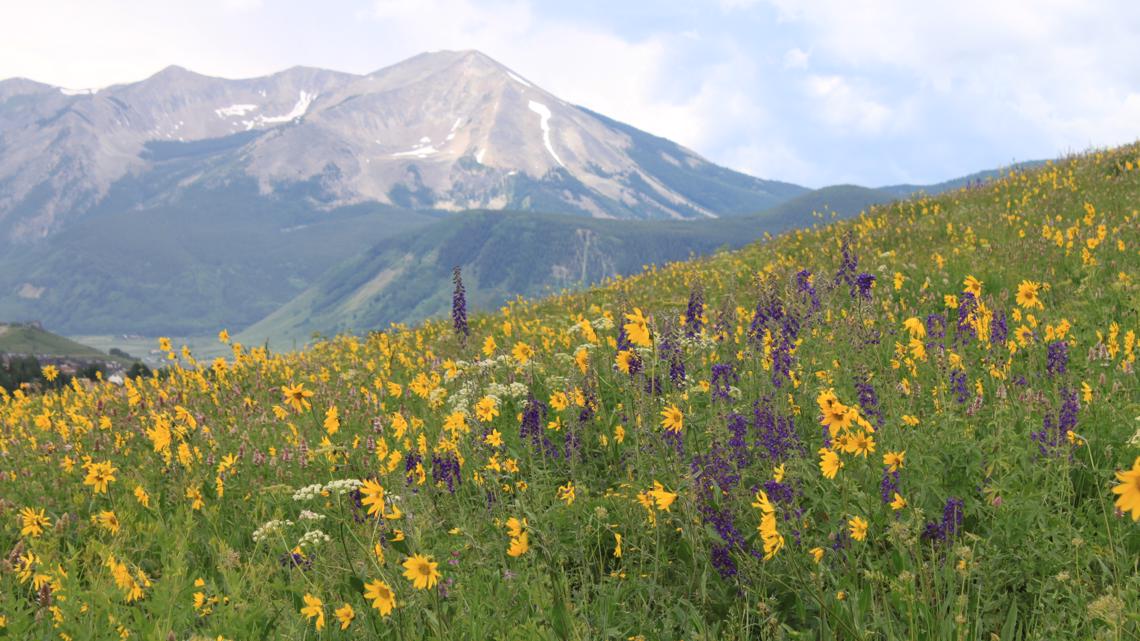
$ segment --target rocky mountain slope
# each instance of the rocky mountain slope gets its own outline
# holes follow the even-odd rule
[[[174,155],[189,163],[179,181],[145,198],[121,203],[125,208],[172,200],[187,186],[217,187],[252,179],[261,195],[274,195],[304,184],[321,206],[332,207],[371,202],[411,209],[461,210],[475,208],[558,211],[602,218],[697,218],[757,212],[805,191],[795,185],[757,179],[712,165],[693,152],[559,99],[477,51],[427,53],[364,76],[300,67],[259,78],[236,80],[208,77],[174,66],[140,82],[77,92],[17,78],[0,82],[0,237],[17,244],[49,237],[103,204],[120,183],[144,180]]]

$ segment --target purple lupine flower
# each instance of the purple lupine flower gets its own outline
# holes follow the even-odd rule
[[[711,562],[722,578],[726,580],[733,578],[737,575],[737,567],[731,555],[731,548],[727,545],[713,544],[711,550]]]
[[[893,473],[888,466],[884,466],[880,486],[881,501],[886,504],[892,502],[894,493],[898,491],[898,487],[899,471],[896,469]]]
[[[831,549],[837,552],[847,547],[850,543],[850,538],[848,530],[846,526],[842,526],[835,534],[831,545]]]
[[[747,436],[748,426],[745,417],[734,412],[729,415],[727,421],[727,429],[733,435],[728,441],[728,445],[731,449],[738,469],[746,467],[751,462],[751,454],[748,447],[747,440]]]
[[[718,363],[712,365],[710,386],[711,398],[714,401],[719,400],[729,401],[731,400],[729,391],[732,384],[738,381],[739,377],[734,370],[733,365],[726,363]]]
[[[703,326],[704,306],[702,289],[698,286],[691,290],[689,301],[685,314],[686,323],[685,330],[687,336],[691,338],[697,336],[700,332]]]
[[[808,297],[811,302],[809,314],[819,310],[820,308],[820,302],[812,281],[812,276],[811,272],[805,269],[796,274],[796,279],[797,289],[799,293]]]
[[[946,319],[940,314],[935,313],[927,316],[925,323],[927,333],[930,338],[940,339],[945,337],[946,323]]]
[[[406,485],[411,485],[414,481],[415,472],[418,465],[422,463],[422,457],[417,451],[409,451],[405,458],[405,471]]]
[[[1075,390],[1063,389],[1061,393],[1063,399],[1061,408],[1058,419],[1058,425],[1060,429],[1067,438],[1067,433],[1075,430],[1077,422],[1077,415],[1080,408],[1078,396]]]
[[[1066,388],[1061,390],[1062,404],[1055,420],[1051,413],[1044,416],[1042,430],[1030,433],[1030,440],[1038,444],[1038,449],[1041,456],[1046,457],[1053,455],[1059,456],[1065,454],[1071,457],[1074,446],[1070,441],[1070,432],[1074,432],[1076,427],[1080,408],[1078,394],[1074,391]]]
[[[772,479],[770,479],[763,484],[763,488],[771,501],[778,505],[790,504],[795,499],[795,491],[790,483],[782,483]]]
[[[762,340],[764,335],[764,331],[768,326],[771,321],[778,321],[784,317],[784,309],[782,304],[776,296],[763,298],[757,303],[749,329],[749,337],[753,340],[758,342]]]
[[[313,562],[311,558],[307,558],[298,553],[289,552],[279,557],[279,562],[283,567],[292,568],[294,567],[303,570],[311,569]]]
[[[683,457],[685,451],[682,433],[664,430],[661,437],[663,441],[671,447],[672,447],[678,457]]]
[[[535,451],[551,458],[558,458],[559,454],[558,448],[552,443],[545,433],[543,422],[547,413],[547,406],[530,394],[525,405],[519,432],[521,440],[530,442]]]
[[[696,487],[697,507],[704,523],[709,524],[729,547],[747,549],[746,541],[735,525],[730,508],[721,506],[717,498],[722,494],[731,492],[739,483],[740,477],[733,465],[729,463],[724,448],[715,441],[707,454],[695,456],[689,464]]]
[[[791,349],[793,344],[785,338],[774,343],[771,351],[772,365],[771,380],[774,387],[778,388],[782,387],[783,381],[790,378],[790,374],[792,367],[792,360]]]
[[[844,236],[841,248],[842,254],[842,258],[840,266],[834,278],[833,284],[837,286],[841,281],[850,286],[854,283],[854,275],[858,267],[858,258],[855,252],[851,250],[850,245],[851,236],[849,233]]]
[[[850,294],[853,299],[858,292],[859,297],[865,300],[871,300],[872,296],[872,290],[876,277],[872,274],[865,272],[858,275],[851,286]]]
[[[943,512],[942,522],[941,526],[943,531],[949,539],[956,535],[962,525],[964,504],[962,500],[954,497],[950,497],[946,501]]]
[[[971,338],[976,338],[976,332],[970,320],[977,309],[977,301],[973,293],[969,292],[962,292],[959,298],[959,305],[957,311],[956,338],[961,341],[968,343]]]
[[[525,441],[529,440],[536,443],[543,433],[543,429],[542,422],[546,414],[546,406],[531,394],[526,401],[521,422],[519,435],[521,440]]]
[[[740,476],[735,466],[730,463],[725,450],[718,442],[714,442],[710,448],[707,454],[694,456],[690,464],[691,470],[700,487],[715,485],[722,491],[727,492],[735,488],[740,480]]]
[[[659,396],[663,394],[663,389],[660,377],[646,377],[645,384],[645,393],[652,396]],[[631,375],[632,373],[632,367],[631,369]]]
[[[679,387],[685,382],[686,374],[682,351],[679,344],[668,338],[661,341],[659,349],[660,359],[669,363],[669,376],[674,385]]]
[[[1047,373],[1051,376],[1061,375],[1066,373],[1067,369],[1068,355],[1068,342],[1061,340],[1057,340],[1048,344],[1047,349],[1047,363],[1046,367]]]
[[[460,465],[454,454],[449,453],[442,457],[433,453],[432,460],[432,474],[433,482],[437,484],[441,483],[446,485],[449,493],[454,494],[455,490],[455,485],[461,481]]]
[[[357,523],[364,523],[366,520],[366,511],[362,502],[363,496],[359,489],[353,489],[348,495],[354,521]]]
[[[921,537],[924,540],[929,541],[944,540],[944,535],[941,527],[938,521],[930,521],[925,524]]]
[[[465,344],[470,332],[468,327],[465,291],[461,278],[460,267],[456,266],[453,270],[453,278],[454,288],[452,306],[452,316],[454,331]]]
[[[945,542],[954,538],[961,528],[964,514],[964,504],[962,500],[955,497],[949,497],[945,504],[941,521],[935,521],[927,522],[921,535],[922,540]]]
[[[879,401],[875,390],[865,373],[862,377],[856,380],[855,385],[858,395],[858,401],[860,410],[863,415],[872,420],[873,424],[878,428],[882,428],[885,423],[885,419],[879,405]]]
[[[991,320],[990,329],[990,339],[993,344],[1004,345],[1008,337],[1008,331],[1007,318],[1005,312],[1000,310],[995,312]]]
[[[956,399],[958,403],[965,403],[969,397],[966,372],[954,370],[950,374],[951,387],[956,394]]]
[[[785,461],[793,454],[803,452],[803,448],[795,428],[794,420],[790,417],[782,417],[775,415],[768,403],[759,401],[753,405],[753,426],[758,438],[756,443],[761,449],[757,449],[770,461],[775,464]]]

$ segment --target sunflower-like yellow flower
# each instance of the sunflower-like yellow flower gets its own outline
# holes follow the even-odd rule
[[[323,601],[319,598],[308,593],[303,596],[304,605],[299,612],[310,620],[315,619],[315,626],[318,631],[323,629],[325,625],[325,617],[323,605]]]
[[[389,616],[393,610],[396,604],[394,593],[390,586],[383,581],[379,580],[375,580],[365,584],[364,599],[371,601],[371,607],[375,609],[383,616]]]
[[[415,554],[405,560],[402,566],[405,570],[403,576],[413,583],[414,587],[419,590],[429,589],[435,586],[441,576],[437,569],[438,563],[432,561],[430,556]]]
[[[1116,508],[1125,513],[1131,512],[1132,521],[1140,520],[1140,457],[1136,457],[1131,470],[1115,473],[1116,479],[1122,482],[1112,488],[1112,492],[1119,495],[1115,502]]]
[[[20,532],[21,536],[29,536],[33,538],[39,537],[43,533],[44,529],[50,527],[51,523],[50,519],[46,516],[43,509],[36,510],[30,507],[25,507],[20,512],[20,516],[22,528]]]
[[[1035,308],[1039,309],[1043,309],[1043,304],[1039,297],[1039,293],[1041,284],[1033,281],[1023,280],[1018,286],[1016,297],[1017,304],[1024,308],[1029,309]]]
[[[684,426],[684,415],[678,407],[674,406],[669,406],[661,411],[662,420],[661,425],[664,429],[675,434],[681,432]]]
[[[627,321],[623,326],[627,338],[632,344],[643,347],[651,347],[652,343],[648,327],[647,320],[644,316],[640,308],[635,308],[633,312],[624,315]]]
[[[302,382],[292,386],[286,385],[281,388],[283,397],[285,403],[293,408],[298,413],[311,408],[311,404],[308,399],[313,396],[313,392],[305,389]]]

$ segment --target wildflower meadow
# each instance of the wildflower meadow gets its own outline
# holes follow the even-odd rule
[[[125,382],[0,391],[0,638],[208,640],[290,639],[729,640],[760,639],[1137,639],[1140,635],[1140,393],[1136,370],[1140,306],[1140,145],[1075,156],[937,197],[910,199],[701,259],[653,268],[585,291],[513,303],[494,313],[467,309],[462,274],[456,269],[451,318],[326,339],[291,354],[238,344],[222,331],[233,356],[206,362],[164,339],[168,368]]]

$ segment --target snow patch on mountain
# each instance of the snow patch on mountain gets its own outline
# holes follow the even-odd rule
[[[540,125],[543,135],[543,141],[546,148],[551,155],[560,166],[565,167],[565,165],[554,150],[551,142],[549,121],[552,115],[550,109],[545,105],[530,99],[528,105],[530,110],[536,113],[540,116]]]
[[[409,151],[400,152],[392,154],[393,157],[409,157],[424,158],[439,152],[434,146],[427,144],[414,148]]]
[[[312,103],[317,97],[319,93],[309,93],[303,90],[299,92],[299,98],[289,113],[281,116],[258,116],[252,120],[243,121],[247,130],[252,129],[257,126],[269,124],[279,124],[293,121],[302,117],[308,110]]]
[[[253,104],[235,104],[230,106],[214,110],[219,118],[244,116],[250,112],[258,109],[258,106]]]

